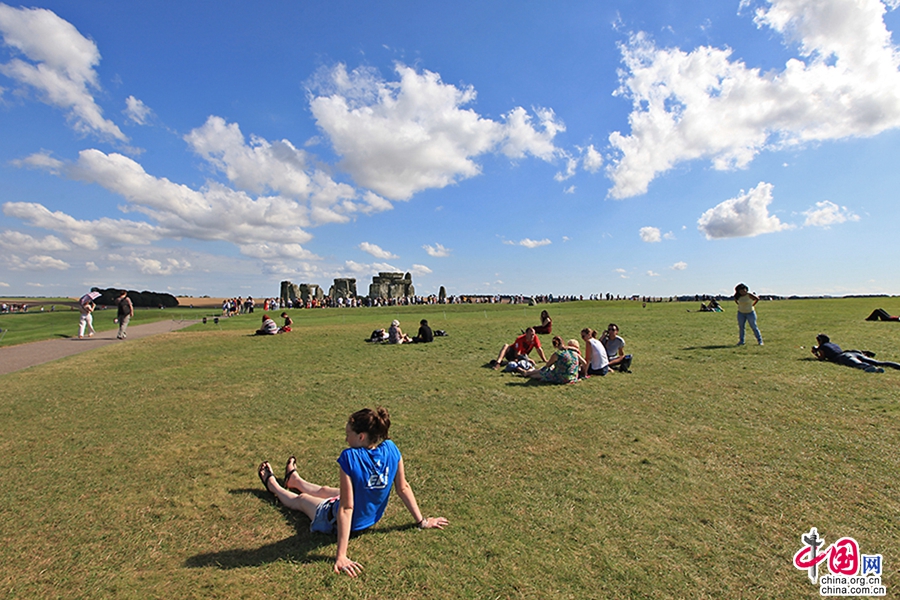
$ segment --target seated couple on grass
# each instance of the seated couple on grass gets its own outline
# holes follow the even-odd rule
[[[587,368],[587,363],[581,355],[579,342],[573,339],[566,342],[558,335],[553,337],[552,344],[556,351],[542,368],[518,369],[521,375],[544,382],[561,384],[574,383],[578,380],[579,373]]]
[[[534,327],[530,327],[525,330],[524,334],[520,336],[511,344],[506,344],[502,347],[497,359],[491,361],[490,366],[496,370],[501,368],[504,359],[508,362],[517,362],[527,358],[532,350],[536,350],[542,361],[546,363],[547,361],[540,344],[540,339],[536,336]]]
[[[338,456],[340,488],[312,484],[300,477],[296,469],[296,459],[292,456],[287,462],[283,484],[279,483],[267,461],[261,463],[258,469],[259,478],[268,491],[272,492],[285,507],[303,512],[311,519],[310,531],[337,535],[337,551],[333,569],[335,573],[343,573],[356,578],[363,566],[348,557],[350,533],[369,529],[380,520],[386,508],[392,486],[420,529],[441,529],[449,523],[444,517],[424,517],[419,508],[414,494],[406,479],[403,460],[397,446],[389,439],[390,417],[384,407],[373,410],[365,408],[350,415],[345,429],[347,448]]]

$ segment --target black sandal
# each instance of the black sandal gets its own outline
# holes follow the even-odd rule
[[[296,464],[296,460],[295,456],[291,456],[288,460],[285,467],[285,476],[284,478],[285,486],[288,487],[288,482],[292,473],[297,473]],[[291,466],[293,462],[293,468]]]
[[[270,478],[274,478],[274,474],[272,471],[270,466],[267,461],[262,462],[258,469],[258,475],[263,485],[269,493],[274,493],[268,487],[267,483]]]

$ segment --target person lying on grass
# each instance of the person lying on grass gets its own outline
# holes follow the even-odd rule
[[[259,478],[268,491],[272,492],[285,507],[301,511],[311,519],[310,531],[330,534],[337,532],[337,552],[333,570],[356,578],[363,566],[347,557],[350,533],[368,529],[380,520],[387,505],[392,484],[401,500],[412,515],[418,527],[423,529],[443,528],[449,523],[445,517],[424,518],[418,506],[413,492],[405,476],[404,464],[399,450],[389,438],[390,417],[386,409],[379,407],[374,410],[365,408],[350,415],[346,427],[346,441],[349,447],[342,452],[338,459],[340,480],[340,488],[322,486],[308,482],[300,477],[296,470],[296,459],[292,455],[287,462],[283,487],[276,479],[267,460],[258,467]]]
[[[520,375],[550,383],[573,383],[577,381],[579,372],[587,363],[580,353],[580,347],[577,340],[570,340],[565,344],[560,336],[554,336],[552,340],[553,347],[557,350],[550,358],[545,366],[539,369],[519,370]]]
[[[816,338],[818,345],[812,348],[813,354],[819,359],[850,367],[861,369],[867,372],[884,373],[883,367],[888,367],[900,370],[900,363],[885,361],[877,361],[860,351],[854,350],[843,351],[839,346],[831,342],[829,337],[825,334],[819,333]]]

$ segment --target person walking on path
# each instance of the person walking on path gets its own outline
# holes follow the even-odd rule
[[[117,316],[117,320],[119,327],[117,337],[117,339],[124,339],[127,337],[126,332],[129,322],[133,316],[134,312],[133,302],[128,298],[126,289],[120,292],[120,293],[117,299],[118,309]]]
[[[745,341],[745,325],[748,323],[756,338],[759,345],[763,346],[763,340],[757,324],[757,318],[754,307],[758,302],[760,298],[749,292],[748,288],[745,284],[741,283],[735,287],[734,301],[736,302],[738,310],[737,316],[739,327],[739,340],[738,345],[744,345]]]
[[[80,318],[79,322],[78,338],[83,339],[87,327],[88,332],[88,337],[93,337],[95,333],[92,323],[92,316],[95,306],[92,300],[87,295],[79,301]]]

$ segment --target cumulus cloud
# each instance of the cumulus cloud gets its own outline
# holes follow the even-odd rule
[[[57,270],[66,270],[70,268],[70,265],[64,261],[47,255],[32,255],[23,260],[18,255],[10,254],[5,259],[6,265],[10,270],[25,271],[41,271],[50,269]]]
[[[48,235],[41,239],[19,232],[10,230],[0,231],[0,247],[8,250],[31,254],[46,252],[53,252],[69,250],[69,246],[58,238],[52,235]]]
[[[839,206],[829,201],[817,202],[815,208],[811,208],[803,213],[807,217],[803,226],[814,226],[827,228],[831,226],[849,221],[859,221],[860,217],[852,212],[846,207]]]
[[[100,89],[95,67],[100,62],[100,54],[95,43],[81,35],[75,27],[49,10],[36,8],[15,8],[0,3],[0,34],[4,45],[22,55],[0,65],[0,72],[21,84],[36,90],[42,101],[65,111],[70,122],[78,132],[90,133],[124,142],[129,140],[114,123],[103,117],[102,111],[93,98],[91,91]]]
[[[772,201],[772,184],[761,182],[747,193],[742,190],[739,196],[727,200],[704,212],[698,221],[698,228],[709,239],[740,237],[751,237],[766,233],[770,233],[792,228],[792,225],[782,223],[776,216],[768,214],[768,206]]]
[[[528,248],[535,248],[548,245],[552,243],[549,239],[545,238],[541,240],[533,240],[529,238],[525,238],[517,242],[509,240],[503,242],[508,245],[517,245],[522,246]]]
[[[0,287],[7,287],[5,288],[11,287],[9,283],[4,282],[0,281]]]
[[[163,237],[163,231],[159,228],[147,223],[121,219],[103,218],[91,221],[79,220],[60,211],[52,212],[42,205],[36,203],[16,202],[8,202],[3,205],[3,211],[5,215],[21,219],[33,226],[57,232],[66,237],[76,246],[87,249],[98,249],[102,243],[111,244],[147,244]]]
[[[418,264],[413,264],[410,271],[412,275],[421,276],[429,274],[433,272],[431,269],[424,265]]]
[[[152,115],[152,110],[148,107],[140,100],[136,98],[133,95],[126,98],[126,108],[123,112],[129,120],[137,124],[142,125],[147,124],[148,120]]]
[[[52,213],[41,205],[26,203],[6,203],[3,208],[5,214],[22,218],[35,225],[67,235],[75,245],[95,249],[101,243],[132,243],[145,244],[165,237],[174,238],[184,237],[202,240],[218,240],[230,242],[243,249],[255,248],[274,239],[288,249],[308,241],[312,236],[302,228],[323,221],[322,212],[280,195],[252,197],[247,193],[213,182],[198,190],[147,174],[139,163],[120,154],[106,154],[94,148],[80,152],[77,162],[65,165],[62,172],[69,178],[95,184],[122,196],[130,203],[125,209],[144,214],[157,224],[122,219],[116,220],[106,218],[95,221],[79,221],[60,212]],[[292,254],[299,257],[303,252],[295,250]]]
[[[65,165],[64,162],[54,158],[46,150],[33,154],[23,159],[18,159],[11,161],[14,166],[37,169],[42,169],[55,174],[59,173]]]
[[[646,226],[648,227],[643,227],[639,230],[639,234],[642,241],[648,243],[654,243],[661,242],[662,238],[660,229],[654,227]]]
[[[646,274],[651,277],[655,277],[659,276],[659,273],[657,273],[651,270],[648,270]]]
[[[384,260],[397,258],[399,257],[388,251],[383,249],[377,245],[366,242],[362,242],[359,246],[359,248],[377,258]]]
[[[593,145],[589,145],[584,152],[583,161],[582,165],[585,170],[592,173],[599,171],[603,164],[603,156],[597,151]]]
[[[874,135],[900,125],[900,58],[884,22],[885,5],[880,0],[769,0],[768,7],[757,9],[754,22],[783,36],[787,42],[795,42],[799,56],[789,59],[781,71],[764,73],[732,57],[732,50],[702,46],[687,53],[677,48],[660,49],[643,33],[634,34],[621,48],[623,63],[618,94],[631,99],[633,108],[629,117],[630,135],[613,131],[608,140],[617,154],[607,171],[614,184],[609,195],[618,199],[645,193],[651,180],[682,162],[697,159],[709,159],[715,169],[745,168],[762,150],[795,147],[808,142]]]
[[[296,148],[289,140],[269,141],[255,135],[247,142],[237,123],[228,123],[220,117],[210,116],[204,125],[191,131],[185,138],[192,150],[225,175],[235,187],[252,195],[274,194],[287,200],[306,204],[307,224],[318,224],[348,221],[348,215],[357,212],[377,212],[391,208],[390,203],[373,193],[358,199],[359,194],[352,186],[335,181],[324,171],[310,166],[311,158],[306,151]]]
[[[670,268],[673,270],[686,270],[688,266],[686,262],[682,261],[681,261],[674,263]]]
[[[401,270],[387,263],[373,263],[369,264],[365,263],[359,263],[348,259],[345,263],[345,272],[349,274],[361,276],[374,275],[380,272],[401,272]]]
[[[442,82],[438,74],[426,70],[420,73],[410,67],[397,63],[394,69],[400,81],[384,81],[374,69],[361,67],[349,72],[343,64],[321,71],[310,88],[310,108],[318,126],[327,134],[335,151],[342,156],[342,165],[358,184],[392,200],[408,200],[414,193],[431,188],[441,188],[481,173],[481,166],[474,160],[483,154],[500,152],[515,160],[529,155],[549,161],[561,155],[552,140],[565,127],[550,109],[536,109],[533,115],[521,107],[512,108],[500,122],[485,118],[466,106],[474,101],[476,93],[472,86],[458,87]]]
[[[446,248],[442,245],[437,243],[433,246],[427,245],[422,245],[423,248],[429,256],[436,257],[440,258],[449,256],[452,251],[451,249]]]
[[[131,253],[133,254],[126,256],[115,254],[110,254],[107,258],[112,262],[121,262],[135,269],[143,275],[156,276],[168,276],[178,272],[184,272],[190,269],[191,265],[188,261],[172,258],[168,258],[161,260]]]

